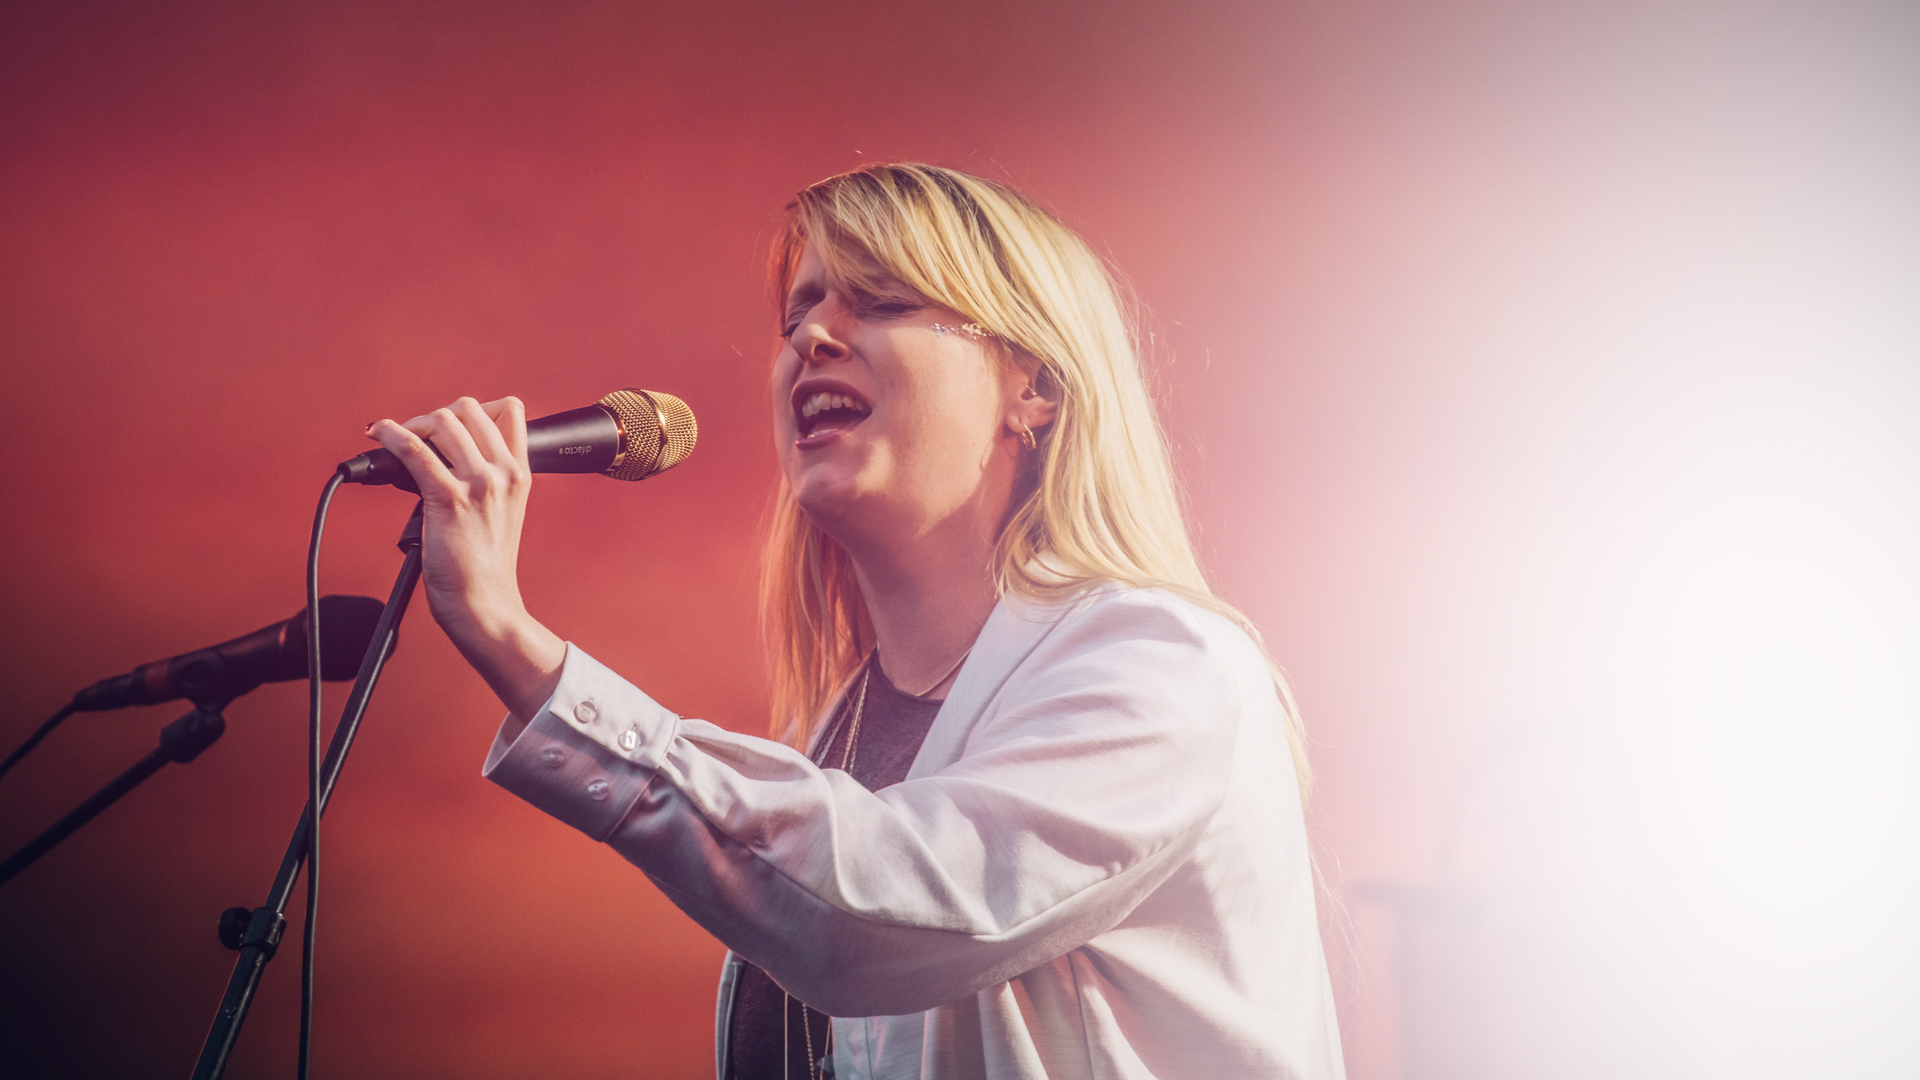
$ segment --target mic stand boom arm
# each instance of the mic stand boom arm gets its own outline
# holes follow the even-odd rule
[[[267,964],[273,957],[286,926],[285,909],[307,854],[309,814],[304,808],[264,905],[256,909],[232,908],[221,915],[220,940],[240,955],[193,1072],[194,1080],[217,1080],[224,1071]],[[323,761],[320,809],[322,815],[392,645],[421,573],[422,504],[416,504],[398,544],[405,557]]]
[[[159,746],[122,774],[0,864],[0,885],[4,884],[29,865],[167,764],[191,762],[225,732],[225,722],[219,705],[207,703],[182,716],[162,729]]]

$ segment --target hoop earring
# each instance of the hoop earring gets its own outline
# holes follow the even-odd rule
[[[1034,431],[1023,422],[1020,426],[1020,437],[1025,447],[1029,451],[1033,451],[1037,449],[1037,441]]]

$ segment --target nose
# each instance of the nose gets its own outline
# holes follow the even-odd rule
[[[792,346],[803,365],[814,366],[845,359],[848,354],[847,346],[837,336],[835,316],[839,306],[830,299],[814,306],[791,336]]]

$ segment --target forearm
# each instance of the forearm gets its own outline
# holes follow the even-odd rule
[[[566,644],[561,638],[516,605],[517,610],[494,614],[471,610],[439,619],[441,624],[465,660],[477,671],[516,720],[523,725],[531,720],[558,686],[566,656]]]

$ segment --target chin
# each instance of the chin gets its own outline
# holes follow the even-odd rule
[[[856,477],[848,475],[840,470],[816,467],[804,471],[798,478],[790,477],[789,482],[796,502],[806,515],[824,528],[830,523],[844,519],[860,500],[861,491]]]

